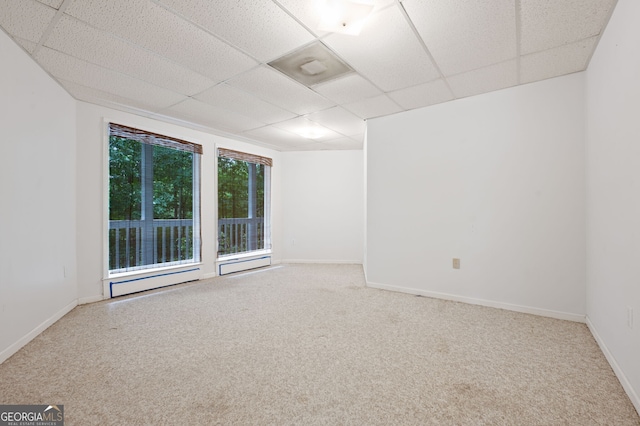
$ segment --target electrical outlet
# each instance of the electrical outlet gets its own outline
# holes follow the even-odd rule
[[[453,268],[456,269],[460,269],[460,259],[458,258],[453,258]]]
[[[633,314],[633,308],[629,306],[627,308],[627,324],[629,327],[629,328],[633,329],[633,319],[634,321]]]

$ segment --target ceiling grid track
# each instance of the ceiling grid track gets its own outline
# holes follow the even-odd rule
[[[41,48],[49,37],[52,32],[57,24],[64,14],[64,12],[73,0],[64,0],[57,11],[55,15],[47,27],[33,51],[32,54],[35,57]]]
[[[346,3],[338,22],[351,27],[347,30],[329,24],[312,0],[261,0],[253,3],[236,0],[111,0],[106,2],[82,0],[0,0],[0,28],[74,99],[110,108],[252,142],[278,150],[363,149],[367,120],[585,70],[616,6],[616,0],[527,1],[519,0],[470,1],[466,0],[367,0],[366,15],[357,15],[352,6],[365,0],[331,0]],[[303,83],[272,68],[268,63],[308,47],[317,42],[354,70],[339,77],[321,76],[333,66],[323,62],[325,57],[309,55],[293,65],[298,73],[304,72],[318,79]],[[322,137],[305,130],[327,130]],[[361,25],[356,16],[366,16],[366,25]]]

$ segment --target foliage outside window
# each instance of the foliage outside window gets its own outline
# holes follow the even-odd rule
[[[193,144],[186,143],[163,136],[111,124],[109,140],[109,241],[108,268],[110,272],[118,272],[199,261],[199,154],[193,150]]]
[[[218,159],[218,257],[255,251],[270,248],[269,203],[270,173],[271,159],[220,149]]]

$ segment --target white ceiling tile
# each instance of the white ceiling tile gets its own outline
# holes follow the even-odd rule
[[[50,49],[42,47],[36,55],[35,59],[55,77],[75,82],[80,85],[92,88],[153,106],[154,110],[166,107],[182,100],[185,96],[114,71],[103,68]]]
[[[292,14],[297,19],[311,31],[318,36],[326,35],[328,32],[318,29],[320,19],[320,14],[316,5],[317,2],[312,0],[308,1],[292,0],[279,0],[277,1]],[[372,2],[374,6],[373,13],[392,4],[396,1],[394,0],[373,0]]]
[[[263,100],[300,115],[324,109],[333,106],[333,103],[314,92],[310,89],[267,67],[263,66],[229,80],[227,83],[231,86],[254,94]]]
[[[594,37],[589,39],[532,54],[523,56],[521,60],[521,83],[527,83],[544,79],[563,75],[584,70],[590,57],[596,43],[598,37]]]
[[[64,0],[38,0],[39,2],[49,6],[56,9],[59,9],[62,4]]]
[[[37,45],[37,43],[17,37],[13,39],[21,46],[30,54],[34,54],[33,53]]]
[[[18,37],[33,42],[38,43],[44,32],[56,14],[56,10],[43,4],[33,0],[0,0],[0,26],[13,37]]]
[[[312,41],[314,37],[303,27],[271,0],[254,0],[250,1],[224,0],[213,1],[207,0],[160,0],[162,4],[182,15],[232,44],[262,61],[267,62],[293,50],[299,46]]]
[[[139,48],[123,40],[68,16],[64,16],[59,20],[45,44],[46,46],[94,64],[120,72],[185,95],[191,96],[204,90],[214,85],[214,81],[144,49]]]
[[[373,0],[376,9],[359,37],[319,32],[312,0],[128,0],[0,0],[0,26],[35,59],[77,99],[198,128],[217,129],[283,150],[362,149],[368,119],[578,71],[584,70],[616,0]],[[310,44],[316,33],[321,40],[357,71],[339,79],[315,85],[312,90],[261,63]],[[331,131],[319,142],[292,133],[298,124],[319,125]],[[522,56],[516,60],[518,46]],[[521,45],[515,46],[518,33]],[[439,65],[432,64],[430,53]]]
[[[471,1],[465,0],[403,0],[403,6],[445,76],[457,74],[515,58],[517,54],[516,45],[516,31],[515,4],[514,0]]]
[[[270,144],[278,148],[289,149],[313,143],[312,141],[295,134],[270,125],[260,128],[244,132],[243,134],[249,137],[252,137]]]
[[[599,35],[609,16],[611,8],[615,6],[616,0],[548,0],[542,1],[522,0],[521,5],[521,55],[540,51],[556,47],[594,36]]]
[[[199,94],[195,98],[214,106],[222,107],[237,112],[252,116],[265,123],[269,124],[293,118],[297,115],[262,100],[247,92],[235,88],[223,83],[222,83]]]
[[[369,22],[358,37],[333,33],[322,40],[352,66],[355,70],[386,92],[416,85],[433,80],[440,76],[414,33],[407,24],[406,20],[398,6],[392,6],[372,15]]]
[[[375,97],[366,99],[343,105],[342,106],[355,114],[364,119],[372,118],[392,114],[403,110],[386,95],[381,95]]]
[[[364,98],[372,97],[383,93],[359,74],[351,74],[346,76],[314,87],[314,90],[329,99],[339,104],[351,102]]]
[[[514,86],[518,83],[517,64],[515,60],[513,60],[447,78],[450,86],[456,98],[466,97]]]
[[[299,117],[275,124],[273,126],[304,137],[304,131],[311,131],[316,132],[321,136],[310,138],[311,141],[318,142],[342,137],[343,136],[330,129],[316,122],[311,121],[303,117]]]
[[[326,31],[322,31],[317,28],[320,20],[320,14],[317,12],[316,1],[285,0],[277,0],[280,4],[313,33],[319,36],[326,34]]]
[[[314,122],[316,122],[341,134],[347,136],[357,135],[363,133],[366,127],[365,121],[339,106],[328,109],[307,115],[306,118]]]
[[[75,0],[64,12],[88,23],[93,26],[126,39],[216,81],[221,81],[255,66],[257,62],[211,35],[154,3],[147,0]]]
[[[188,99],[161,111],[159,113],[217,129],[233,132],[239,132],[263,126],[265,124],[243,115],[207,104],[203,102],[193,99]]]
[[[144,99],[137,100],[118,95],[93,88],[80,85],[74,82],[67,81],[63,79],[58,79],[62,86],[75,98],[82,101],[105,106],[130,112],[132,109],[137,110],[136,113],[158,109],[158,106],[148,102]]]
[[[416,86],[387,93],[389,97],[396,101],[399,105],[408,110],[427,106],[448,101],[453,99],[453,95],[443,79],[439,79],[434,81]]]

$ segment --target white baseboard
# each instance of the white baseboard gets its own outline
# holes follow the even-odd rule
[[[633,404],[637,412],[640,414],[640,397],[631,384],[621,368],[597,331],[597,330],[587,315],[586,319],[586,323],[590,331],[606,358],[625,391]]]
[[[570,321],[584,323],[585,321],[585,315],[569,313],[519,305],[455,295],[450,294],[423,290],[419,289],[395,286],[370,282],[367,281],[367,287],[405,293],[419,295],[434,298],[447,300],[495,308],[524,313]]]
[[[78,299],[78,305],[82,305],[92,303],[98,302],[106,299],[105,298],[104,296],[100,295],[101,296],[93,296],[89,297],[81,298]]]
[[[0,353],[0,364],[2,363],[27,344],[45,330],[69,312],[78,305],[78,301],[74,300],[73,302],[64,307],[24,336]]]
[[[362,265],[362,260],[339,260],[317,259],[282,259],[279,263],[300,264],[353,264]]]

